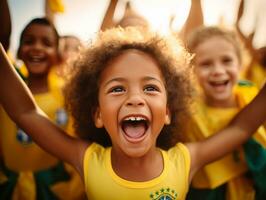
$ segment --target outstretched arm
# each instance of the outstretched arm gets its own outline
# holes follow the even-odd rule
[[[190,180],[198,169],[209,163],[214,161],[231,152],[238,147],[247,141],[258,128],[266,119],[266,108],[265,104],[266,100],[266,83],[257,96],[255,97],[253,101],[240,111],[227,126],[216,134],[210,137],[205,140],[199,142],[187,144],[191,154],[191,163]]]
[[[49,0],[45,0],[45,17],[52,23],[54,23],[54,14],[51,9],[49,5]]]
[[[1,0],[0,3],[0,19],[1,23],[0,34],[0,41],[3,45],[4,49],[7,51],[9,47],[11,31],[11,20],[10,13],[7,0]]]
[[[237,15],[237,18],[235,26],[238,33],[241,39],[244,43],[245,47],[247,48],[251,55],[252,56],[253,56],[257,53],[256,52],[253,46],[253,40],[255,33],[254,31],[247,36],[245,35],[244,34],[240,28],[240,21],[244,13],[244,8],[245,6],[244,1],[246,0],[240,0],[240,3]]]
[[[119,0],[111,0],[109,5],[108,7],[105,15],[101,26],[101,30],[103,31],[109,28],[111,28],[115,26],[115,24],[113,20],[114,15],[115,11],[118,1]]]
[[[53,18],[55,18],[55,14],[58,13],[63,13],[65,9],[64,6],[63,0],[45,0],[45,17],[52,23],[54,23],[55,19]]]
[[[35,103],[31,93],[25,84],[18,75],[14,69],[9,61],[0,42],[0,102],[8,114],[15,123],[32,137],[35,142],[41,147],[48,152],[57,157],[61,160],[65,161],[75,166],[82,175],[82,171],[83,165],[82,166],[84,152],[88,144],[78,139],[74,139],[66,134],[63,130],[58,127],[46,117],[46,116]]]
[[[191,32],[192,31],[196,28],[203,25],[204,23],[202,8],[201,4],[201,0],[191,0],[191,6],[188,17],[181,31],[180,32],[180,36],[185,43],[187,39],[187,37]]]

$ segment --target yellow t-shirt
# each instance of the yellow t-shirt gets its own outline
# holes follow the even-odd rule
[[[43,150],[31,140],[31,138],[15,125],[15,124],[8,116],[2,108],[0,110],[0,119],[1,123],[0,130],[1,143],[3,153],[3,157],[5,165],[11,170],[16,171],[37,171],[51,167],[58,163],[58,159],[52,156]],[[35,100],[40,107],[48,116],[53,121],[59,125],[63,128],[67,125],[68,119],[67,115],[63,107],[63,102],[58,101],[58,99],[51,93],[44,93],[42,94],[34,95]]]
[[[33,200],[37,198],[37,186],[43,180],[35,180],[33,173],[43,170],[48,170],[52,171],[52,167],[58,166],[59,160],[43,150],[31,140],[31,138],[15,125],[7,115],[4,110],[0,107],[0,119],[1,123],[0,130],[0,141],[2,142],[3,154],[3,159],[6,167],[10,170],[18,172],[19,176],[13,191],[12,194],[12,199],[22,199]],[[72,199],[79,200],[85,199],[85,193],[82,181],[77,173],[72,166],[64,164],[64,169],[62,169],[61,173],[66,173],[69,175],[69,179],[65,180],[61,180],[53,184],[48,184],[49,190],[47,191],[55,194],[59,199],[74,200]],[[68,128],[68,118],[67,114],[63,108],[62,98],[58,98],[59,93],[55,94],[55,89],[54,91],[42,94],[34,95],[36,102],[41,109],[47,114],[50,119],[63,128]],[[0,172],[0,184],[8,181],[7,177],[1,178],[1,170]],[[47,183],[41,183],[41,187],[45,187]],[[56,172],[60,173],[60,171]]]
[[[188,149],[183,144],[179,143],[174,147],[168,150],[169,151],[160,150],[162,154],[164,163],[164,168],[161,175],[149,181],[140,182],[128,181],[118,176],[113,170],[111,164],[111,148],[105,148],[98,144],[94,143],[86,150],[84,158],[84,177],[85,187],[88,199],[99,200],[107,199],[110,200],[123,200],[125,199],[129,200],[133,199],[150,200],[160,199],[179,200],[185,199],[189,184],[190,157]],[[155,165],[150,167],[156,167]]]
[[[187,136],[187,141],[199,141],[204,139],[212,135],[227,125],[232,118],[249,102],[254,98],[258,91],[256,87],[246,84],[248,85],[238,85],[234,91],[236,96],[238,107],[234,108],[217,108],[209,107],[201,101],[197,101],[193,111],[192,117],[191,124],[189,124],[186,136]],[[239,148],[233,152],[214,162],[203,167],[195,176],[192,181],[193,187],[198,188],[207,188],[211,189],[221,185],[239,176],[247,171],[247,165],[244,156],[243,149]],[[258,141],[261,145],[266,146],[266,135],[264,127],[260,127],[254,135],[253,138]]]
[[[264,67],[257,63],[252,66],[246,71],[244,75],[246,79],[250,80],[251,81],[259,88],[261,88],[265,82],[266,80],[266,71]]]

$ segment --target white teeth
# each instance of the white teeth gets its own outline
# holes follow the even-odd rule
[[[35,56],[31,56],[31,58],[30,58],[32,62],[40,62],[43,58],[43,56],[39,55],[33,55]]]
[[[39,58],[32,58],[32,61],[37,62],[41,61],[40,60]]]
[[[135,121],[136,120],[137,121],[144,120],[144,118],[140,117],[136,117]]]
[[[141,117],[128,117],[124,120],[129,121],[138,121],[145,120],[145,118]]]
[[[223,80],[225,81],[214,81],[210,83],[214,84],[218,84],[216,85],[222,84],[226,84],[227,82],[227,80]]]

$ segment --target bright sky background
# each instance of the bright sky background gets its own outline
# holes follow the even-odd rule
[[[109,2],[109,0],[63,0],[65,7],[65,13],[56,15],[55,22],[56,26],[60,34],[73,34],[77,36],[82,40],[87,41],[94,36],[99,29],[100,25]],[[190,0],[131,0],[133,9],[148,19],[152,25],[154,29],[165,32],[168,27],[169,19],[170,15],[175,14],[177,20],[174,21],[174,27],[177,31],[181,28],[188,14],[190,6]],[[19,38],[19,35],[26,24],[34,17],[39,17],[44,15],[44,0],[8,0],[9,6],[11,11],[12,23],[11,50],[12,52],[16,52]],[[209,25],[213,25],[221,21],[221,16],[224,24],[230,26],[234,23],[236,16],[236,8],[238,10],[239,0],[202,0],[205,24]],[[254,44],[258,47],[266,45],[266,12],[266,0],[249,0],[248,4],[248,8],[241,22],[241,27],[245,33],[250,33],[254,27],[254,23],[256,19],[256,12],[259,24],[255,38]],[[122,10],[125,5],[126,0],[120,0],[119,6]],[[118,13],[116,17],[119,18],[123,13]]]

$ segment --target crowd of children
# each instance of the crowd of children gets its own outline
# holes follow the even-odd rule
[[[178,35],[173,30],[171,35],[163,36],[150,29],[148,21],[132,9],[128,1],[124,16],[118,23],[112,20],[118,0],[111,0],[102,24],[101,29],[94,41],[85,47],[76,36],[59,36],[50,16],[35,18],[28,23],[21,33],[17,57],[23,61],[23,67],[15,70],[13,61],[7,54],[11,29],[11,21],[7,0],[1,2],[1,18],[7,22],[1,31],[0,72],[0,199],[78,199],[152,199],[191,200],[195,199],[210,200],[262,200],[266,198],[266,133],[264,124],[266,120],[266,86],[263,82],[265,77],[255,86],[251,81],[239,79],[243,66],[243,48],[251,46],[251,42],[246,39],[246,46],[242,47],[235,32],[216,26],[203,26],[204,22],[200,1],[192,0],[191,9],[183,30]],[[250,49],[253,60],[248,68],[250,72],[255,62],[263,65],[264,55],[255,57],[256,53]],[[238,22],[243,12],[244,1],[239,1]]]

